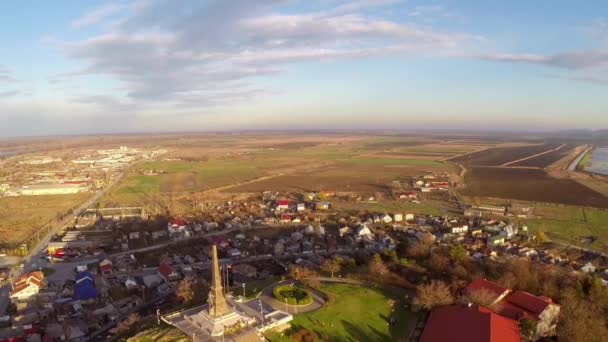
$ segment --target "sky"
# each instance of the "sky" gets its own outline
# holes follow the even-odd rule
[[[534,0],[446,0],[440,1],[392,0],[211,0],[57,1],[9,0],[0,2],[0,137],[108,133],[251,130],[266,129],[393,129],[400,130],[433,129],[542,131],[564,129],[608,129],[608,0]]]

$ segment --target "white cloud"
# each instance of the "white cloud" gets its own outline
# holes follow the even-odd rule
[[[558,68],[571,69],[600,69],[608,67],[608,50],[595,49],[597,50],[576,51],[552,55],[522,54],[499,54],[481,55],[476,57],[490,61],[505,62],[526,63],[539,64]]]
[[[198,2],[182,2],[178,8],[173,1],[159,1],[136,4],[128,17],[103,34],[86,39],[62,44],[62,49],[68,56],[85,62],[88,67],[75,73],[100,74],[109,75],[122,82],[127,89],[127,100],[139,104],[161,102],[179,107],[217,105],[248,100],[266,94],[269,90],[259,89],[247,80],[256,77],[273,75],[282,71],[294,62],[366,57],[389,54],[420,55],[438,54],[458,47],[474,38],[463,34],[438,32],[380,18],[373,18],[360,13],[350,13],[371,6],[385,6],[397,1],[355,1],[336,7],[343,9],[337,12],[285,14],[280,10],[292,1],[278,0],[245,0],[223,1],[215,0],[203,6]]]
[[[0,83],[4,82],[7,83],[12,83],[17,81],[12,75],[11,71],[7,68],[1,65],[0,66]]]
[[[95,25],[101,22],[105,19],[128,8],[129,7],[123,4],[111,3],[113,4],[108,4],[86,13],[77,19],[72,22],[72,27],[79,28]]]

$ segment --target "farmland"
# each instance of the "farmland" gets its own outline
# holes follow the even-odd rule
[[[561,144],[540,144],[538,145],[528,145],[522,146],[502,147],[490,148],[482,151],[471,153],[467,155],[454,158],[449,161],[470,166],[499,166],[514,161],[541,153],[547,151],[558,148]]]
[[[0,198],[0,243],[8,243],[20,242],[32,233],[49,222],[85,201],[88,195],[84,194],[77,195],[34,196],[10,197]]]
[[[558,150],[554,151],[532,158],[528,159],[513,164],[510,166],[521,167],[532,167],[545,168],[553,164],[569,155],[574,149],[577,145],[566,145]]]
[[[573,180],[567,179],[559,179],[551,177],[543,170],[531,169],[501,168],[479,167],[471,167],[465,175],[465,187],[462,192],[465,196],[476,197],[493,197],[538,202],[557,203],[605,208],[608,208],[608,198],[597,192],[592,190]]]

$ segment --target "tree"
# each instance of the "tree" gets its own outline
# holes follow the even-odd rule
[[[462,245],[458,244],[453,246],[450,250],[450,254],[451,258],[455,261],[461,262],[465,260],[468,256],[468,252],[467,251]]]
[[[420,308],[430,310],[436,307],[450,305],[454,303],[454,298],[448,285],[441,281],[434,280],[427,284],[422,284],[417,287],[416,297],[414,300],[414,304]]]
[[[191,303],[194,297],[194,281],[192,278],[188,277],[180,281],[177,288],[176,293],[177,298],[179,298],[182,302],[187,304]]]
[[[371,261],[370,261],[368,265],[369,273],[376,276],[383,277],[388,276],[389,272],[388,268],[382,260],[380,256],[381,255],[375,254]]]
[[[318,278],[318,274],[314,270],[304,267],[296,265],[291,265],[288,272],[288,276],[293,279],[298,280],[306,278]]]
[[[313,342],[317,341],[317,335],[313,332],[309,330],[305,329],[301,329],[295,333],[292,337],[292,341],[297,342]]]
[[[484,288],[484,289],[475,290],[470,292],[465,296],[463,297],[463,301],[472,303],[486,307],[494,311],[494,312],[498,312],[502,310],[502,305],[500,302],[496,302],[496,295],[488,290]]]
[[[520,333],[521,338],[525,341],[529,341],[533,340],[533,338],[536,332],[536,329],[537,323],[533,320],[527,318],[523,318],[519,323]]]
[[[119,322],[117,326],[117,333],[120,335],[125,334],[131,331],[135,326],[141,320],[141,316],[136,313],[132,313],[134,314],[131,314],[125,319]]]
[[[333,258],[334,259],[329,259],[324,262],[321,266],[321,268],[323,271],[331,274],[331,278],[333,278],[335,273],[339,272],[341,268],[341,263],[339,259]]]
[[[439,273],[445,272],[449,267],[450,266],[450,262],[449,258],[448,258],[443,255],[437,253],[433,253],[430,258],[429,265],[432,270]]]
[[[546,235],[543,231],[538,231],[535,236],[536,240],[537,243],[542,244],[548,241],[548,239]]]

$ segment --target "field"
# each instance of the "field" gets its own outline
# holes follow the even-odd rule
[[[601,194],[588,188],[574,180],[566,179],[559,179],[551,177],[543,170],[531,169],[500,168],[474,167],[469,169],[465,175],[465,186],[462,192],[465,196],[476,197],[493,197],[538,202],[557,203],[604,208],[608,208],[608,198]]]
[[[391,301],[400,300],[400,296],[362,287],[342,284],[323,284],[320,289],[330,297],[329,303],[323,308],[314,312],[294,317],[289,335],[303,328],[313,331],[320,337],[326,335],[330,341],[390,341],[405,340],[414,328],[416,320],[415,314],[402,309],[396,309],[396,324],[390,327],[387,323],[391,316]],[[291,341],[288,336],[276,336],[270,339],[274,342]]]
[[[532,145],[492,148],[451,159],[449,161],[470,166],[499,166],[514,161],[547,151],[554,149],[560,146],[562,144],[541,144],[537,145]]]
[[[77,206],[84,202],[89,195],[85,194],[78,194],[76,195],[36,196],[5,197],[0,199],[0,243],[10,243],[21,242],[32,233],[60,215]]]
[[[566,145],[558,150],[551,152],[529,159],[512,164],[511,166],[518,167],[532,167],[545,168],[555,163],[561,159],[569,155],[574,149],[577,145]]]
[[[558,205],[551,206],[537,206],[535,210],[536,214],[542,218],[528,219],[521,222],[528,226],[529,230],[533,233],[540,231],[544,232],[552,239],[565,242],[583,247],[608,252],[608,211],[601,209],[586,208]],[[582,243],[581,238],[593,238],[595,242],[589,243]]]
[[[365,158],[363,159],[353,159],[311,171],[293,173],[262,181],[226,189],[225,192],[235,193],[250,192],[259,192],[268,190],[277,191],[319,191],[368,192],[380,192],[389,190],[393,180],[402,181],[412,176],[425,174],[432,171],[450,170],[451,166],[427,160],[413,160],[377,159]]]

